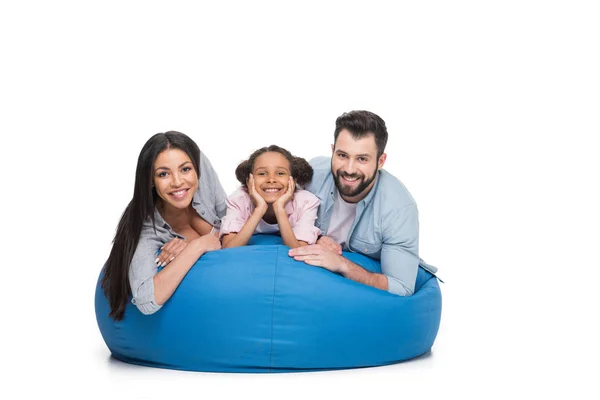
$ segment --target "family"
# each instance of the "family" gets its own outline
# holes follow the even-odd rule
[[[129,300],[144,314],[154,314],[170,298],[193,265],[206,252],[246,245],[254,233],[278,233],[294,259],[341,275],[348,279],[402,296],[413,295],[419,265],[435,274],[436,268],[424,263],[418,256],[418,211],[415,201],[402,183],[382,168],[386,160],[387,129],[383,119],[370,111],[352,111],[337,117],[331,157],[317,157],[309,162],[276,145],[258,149],[234,171],[241,187],[227,197],[211,164],[192,139],[181,133],[173,131],[154,135],[143,146],[137,162],[134,193],[118,224],[112,248],[103,270],[101,285],[110,305],[110,318],[122,320]],[[344,257],[342,251],[356,252],[381,261],[381,273],[372,273]]]

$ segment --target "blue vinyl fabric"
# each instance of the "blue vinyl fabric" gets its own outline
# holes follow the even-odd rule
[[[123,321],[114,321],[108,316],[109,306],[101,288],[97,284],[95,296],[96,317],[100,331],[114,358],[133,364],[181,370],[216,372],[283,372],[338,369],[386,365],[414,358],[431,350],[438,331],[441,317],[441,292],[436,277],[419,267],[415,295],[402,297],[355,282],[323,269],[295,261],[287,255],[289,248],[283,245],[280,236],[255,235],[248,246],[206,253],[190,270],[173,295],[158,312],[145,316],[132,304],[128,304]],[[380,272],[379,262],[355,253],[344,253],[345,257],[373,272]]]

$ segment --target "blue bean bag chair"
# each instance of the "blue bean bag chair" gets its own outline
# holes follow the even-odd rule
[[[128,304],[123,321],[114,321],[108,317],[110,307],[98,283],[95,298],[96,317],[101,334],[114,357],[128,363],[180,370],[226,372],[275,372],[325,370],[386,365],[413,358],[430,351],[437,334],[441,316],[441,293],[436,277],[419,267],[414,296],[402,297],[355,282],[323,269],[298,262],[287,256],[289,248],[283,245],[280,236],[255,235],[248,246],[207,253],[192,267],[173,295],[157,313],[145,316],[132,304]],[[357,253],[344,253],[345,257],[373,272],[380,272],[380,263]]]

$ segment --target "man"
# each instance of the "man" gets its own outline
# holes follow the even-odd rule
[[[388,156],[384,152],[388,136],[385,122],[377,115],[368,111],[352,111],[337,118],[332,149],[332,158],[318,157],[310,161],[314,171],[313,180],[305,187],[319,198],[321,202],[318,213],[317,224],[325,236],[321,237],[316,244],[293,249],[288,252],[294,259],[338,273],[349,279],[402,296],[413,295],[419,264],[434,274],[437,269],[422,262],[418,255],[418,211],[415,201],[402,183],[382,168]],[[372,273],[342,256],[342,249],[359,253],[380,260],[382,273]]]

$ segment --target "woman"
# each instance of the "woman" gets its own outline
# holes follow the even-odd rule
[[[194,141],[182,133],[172,131],[153,135],[143,147],[138,158],[133,198],[125,210],[118,225],[111,252],[104,268],[101,284],[111,308],[110,316],[116,320],[122,320],[129,297],[142,313],[151,314],[159,310],[171,296],[194,263],[206,252],[219,249],[218,229],[220,225],[220,218],[226,213],[226,195],[209,160],[202,154]]]

